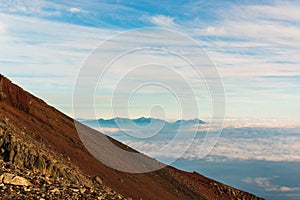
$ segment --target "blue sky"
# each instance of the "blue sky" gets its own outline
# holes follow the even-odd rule
[[[44,99],[67,114],[72,115],[72,92],[76,76],[84,60],[93,49],[103,41],[118,33],[135,28],[152,27],[160,27],[173,29],[184,33],[196,40],[216,65],[223,80],[226,97],[226,118],[269,118],[283,120],[293,120],[300,119],[300,59],[299,55],[300,47],[300,1],[216,1],[141,1],[39,1],[8,1],[0,0],[0,68],[2,73],[26,89]],[[132,117],[136,117],[149,114],[148,103],[140,103],[138,107],[132,109]],[[209,109],[202,108],[200,117],[207,118],[211,115]],[[104,108],[100,115],[105,118],[113,116]],[[178,118],[178,115],[170,113],[169,119]],[[175,105],[166,108],[166,112],[173,109]],[[98,103],[103,108],[110,105]],[[148,101],[152,96],[143,95]],[[92,117],[86,115],[82,110],[82,117]],[[205,102],[203,107],[210,107]],[[203,101],[209,102],[207,98]]]

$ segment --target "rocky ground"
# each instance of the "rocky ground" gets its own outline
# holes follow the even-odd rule
[[[125,199],[122,195],[118,194],[108,187],[103,185],[101,185],[101,181],[98,177],[94,179],[94,183],[96,187],[90,187],[78,184],[77,185],[71,184],[66,183],[63,179],[57,178],[56,179],[50,176],[29,170],[20,169],[12,164],[6,163],[0,160],[0,198],[4,200],[5,199],[21,200],[30,199],[44,200],[59,199],[94,199]]]
[[[47,147],[38,143],[17,128],[11,125],[5,120],[0,120],[0,199],[24,200],[27,199],[47,200],[56,199],[70,199],[74,200],[79,199],[126,199],[120,194],[103,184],[102,179],[96,175],[96,177],[84,176],[80,170],[67,164],[69,159],[64,159],[61,155],[52,153]]]

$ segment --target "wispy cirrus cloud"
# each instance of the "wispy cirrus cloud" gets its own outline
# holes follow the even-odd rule
[[[97,43],[116,33],[117,31],[105,29],[98,29],[94,28],[68,24],[60,22],[55,22],[26,16],[22,16],[0,13],[1,26],[4,30],[0,32],[1,43],[0,68],[2,73],[24,88],[44,99],[49,103],[58,107],[71,116],[72,90],[75,78],[83,61],[94,47]],[[29,22],[32,26],[27,26]],[[63,94],[63,98],[58,97]]]
[[[299,37],[300,32],[299,17],[299,3],[294,1],[276,2],[266,1],[262,2],[236,3],[229,2],[215,3],[202,1],[194,2],[164,2],[159,5],[151,2],[144,3],[131,1],[125,2],[112,2],[108,1],[98,2],[90,1],[86,2],[74,1],[70,2],[48,1],[39,1],[1,1],[0,10],[2,12],[0,28],[1,46],[6,49],[1,54],[2,67],[1,72],[7,74],[18,73],[19,77],[23,69],[33,70],[36,74],[54,72],[60,68],[70,82],[74,82],[74,74],[90,50],[102,41],[121,30],[132,28],[150,26],[166,27],[181,31],[194,38],[206,51],[218,68],[223,78],[228,101],[227,113],[231,116],[238,116],[242,114],[249,117],[256,116],[258,112],[264,117],[269,116],[300,118],[297,110],[300,106],[298,102],[299,96],[299,78],[300,72],[298,66],[300,62],[298,54],[300,47]],[[289,99],[290,104],[284,107],[280,106],[275,111],[274,106],[282,101],[282,98]],[[116,44],[116,46],[104,53],[108,53],[117,50],[121,45]],[[131,39],[124,43],[125,47],[135,40]],[[165,56],[170,64],[174,63],[171,57]],[[156,12],[158,6],[161,12]],[[29,23],[35,26],[25,26]],[[30,85],[28,89],[37,85]],[[177,67],[186,68],[182,65]]]
[[[300,16],[298,8],[300,6],[299,2],[293,1],[275,1],[275,2],[271,4],[259,5],[251,5],[237,6],[233,6],[235,13],[245,19],[249,18],[249,16],[258,20],[272,20],[282,22],[299,22]],[[284,10],[288,10],[290,12],[281,12]]]
[[[4,12],[5,13],[11,13],[23,15],[36,15],[47,16],[51,15],[52,16],[56,15],[56,16],[60,14],[59,10],[63,8],[61,5],[46,1],[42,0],[36,0],[28,1],[30,0],[20,1],[16,0],[10,1],[1,0],[0,3],[0,11]]]

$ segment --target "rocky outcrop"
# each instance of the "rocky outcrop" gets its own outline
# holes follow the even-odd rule
[[[30,137],[26,136],[26,132],[21,132],[22,139],[20,137],[18,128],[9,125],[9,120],[8,119],[0,121],[0,198],[5,199],[36,199],[38,196],[41,199],[110,199],[126,199],[125,197],[104,185],[100,177],[97,176],[93,178],[85,177],[79,169],[68,165],[65,161],[61,160],[59,156],[55,156],[50,153],[45,146],[34,142]]]
[[[41,173],[49,175],[55,178],[63,178],[71,183],[75,183],[82,182],[88,185],[92,184],[77,170],[79,169],[75,169],[63,164],[63,161],[60,162],[50,153],[46,151],[45,147],[35,148],[39,145],[32,143],[28,137],[25,143],[24,136],[22,139],[18,138],[18,135],[14,135],[12,131],[17,131],[16,128],[11,127],[4,122],[0,122],[0,158],[5,162],[7,162],[19,167],[41,172]]]
[[[61,179],[55,179],[54,177],[38,172],[34,172],[28,169],[22,169],[11,164],[3,162],[4,161],[0,160],[0,199],[15,199],[13,200],[21,199],[19,200],[28,199],[71,199],[75,200],[88,199],[98,199],[121,200],[126,199],[121,195],[115,192],[110,188],[104,185],[95,185],[91,187],[79,184],[71,184],[66,182],[68,181]]]

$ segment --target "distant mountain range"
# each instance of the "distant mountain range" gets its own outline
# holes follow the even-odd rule
[[[117,127],[120,125],[136,125],[140,127],[151,126],[163,126],[171,128],[171,127],[186,126],[191,126],[205,124],[207,123],[197,118],[189,120],[178,120],[174,122],[168,122],[164,120],[153,118],[148,118],[142,117],[135,119],[123,118],[117,117],[115,118],[109,119],[105,119],[101,118],[97,120],[96,118],[95,120],[77,119],[77,120],[86,125],[92,127],[102,126],[103,127]]]

